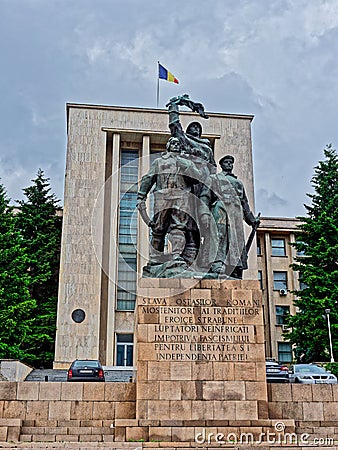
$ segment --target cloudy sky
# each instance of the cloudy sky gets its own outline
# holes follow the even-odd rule
[[[261,211],[264,216],[296,216],[304,213],[303,204],[309,202],[306,193],[311,191],[310,181],[314,167],[323,156],[323,149],[328,142],[338,148],[338,0],[170,0],[12,0],[0,0],[0,47],[1,51],[0,90],[0,176],[12,200],[20,198],[22,188],[27,187],[40,166],[51,180],[53,190],[62,200],[66,144],[65,102],[147,107],[156,107],[157,59],[180,80],[180,85],[161,81],[161,108],[169,97],[187,92],[194,99],[203,103],[208,111],[256,115],[252,125],[256,196],[256,211]]]

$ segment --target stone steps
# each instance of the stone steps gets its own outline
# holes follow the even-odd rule
[[[111,421],[105,420],[88,420],[84,421],[76,420],[62,420],[58,421],[52,420],[44,420],[38,421],[29,420],[23,422],[20,433],[19,440],[21,442],[114,442],[114,427],[111,426]]]

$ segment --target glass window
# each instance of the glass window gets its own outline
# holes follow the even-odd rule
[[[276,321],[277,325],[284,325],[286,322],[285,317],[289,314],[290,310],[290,307],[288,306],[276,306]]]
[[[273,274],[274,290],[280,290],[282,289],[287,290],[287,272],[283,271],[274,271]]]
[[[286,256],[285,241],[284,239],[271,239],[271,255],[274,256]]]
[[[283,363],[290,363],[292,360],[292,348],[290,343],[284,342],[278,342],[278,358],[279,362]]]
[[[137,278],[136,274],[137,266],[137,249],[136,245],[137,237],[137,212],[136,208],[138,183],[138,151],[130,151],[121,149],[120,186],[119,232],[118,241],[119,246],[118,269],[117,306],[117,310],[134,310],[136,297],[136,282]]]
[[[263,289],[263,285],[262,272],[260,269],[258,272],[258,279],[260,283],[260,289]]]
[[[116,334],[116,347],[117,345],[116,354],[116,366],[133,366],[133,334]]]
[[[261,240],[258,236],[257,239],[257,256],[261,256],[262,254],[261,244]]]
[[[297,243],[300,247],[301,245],[301,249],[296,249],[296,252],[297,256],[301,256],[299,257],[305,256],[305,253],[307,245],[305,242],[296,239],[296,245]]]
[[[300,271],[299,276],[299,290],[303,290],[307,288],[308,288],[308,286],[303,280],[303,275]]]

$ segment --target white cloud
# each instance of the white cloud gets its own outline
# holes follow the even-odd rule
[[[54,169],[55,174],[48,174],[55,182],[58,197],[62,195],[65,152],[65,101],[143,106],[155,106],[156,93],[157,59],[181,80],[178,86],[171,83],[161,84],[161,106],[170,96],[187,92],[197,101],[202,101],[209,111],[256,114],[252,125],[253,133],[256,197],[263,214],[293,216],[302,210],[313,168],[322,156],[322,149],[328,141],[337,146],[338,53],[338,4],[336,0],[213,0],[212,4],[201,0],[173,0],[169,2],[154,0],[113,2],[109,0],[52,1],[33,0],[22,3],[19,9],[11,2],[3,2],[0,20],[0,48],[3,64],[0,80],[0,93],[3,105],[0,126],[3,182],[12,190],[26,186],[38,167]]]

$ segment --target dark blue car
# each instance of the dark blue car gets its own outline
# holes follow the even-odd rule
[[[68,371],[67,376],[67,381],[93,381],[104,382],[105,380],[104,371],[99,361],[97,360],[75,360],[71,365]]]

